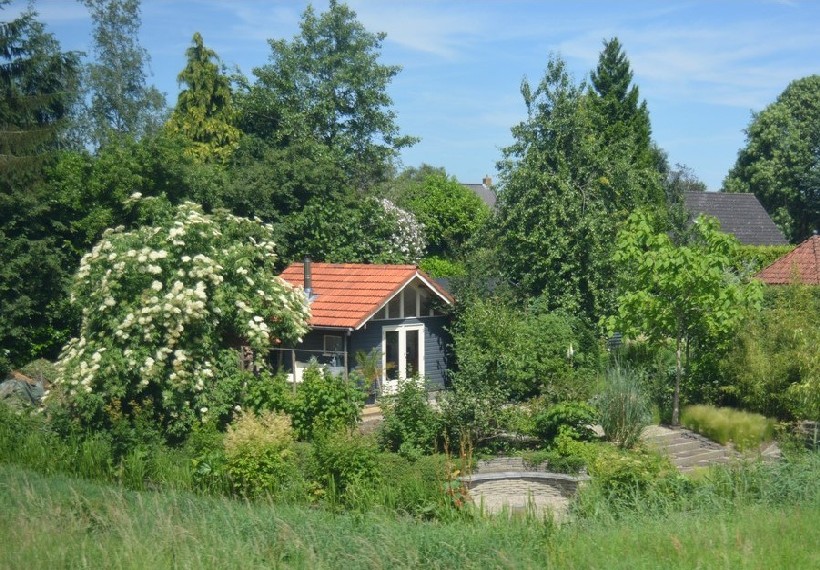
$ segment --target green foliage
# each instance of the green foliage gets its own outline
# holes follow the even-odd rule
[[[454,512],[450,504],[450,499],[445,490],[445,484],[449,474],[448,469],[452,469],[452,464],[447,456],[440,454],[423,456],[413,460],[391,453],[383,453],[378,456],[379,480],[384,483],[375,488],[375,499],[386,511],[400,516],[405,514],[424,520],[453,518]]]
[[[647,335],[651,342],[659,344],[672,337],[676,343],[676,377],[672,416],[673,425],[678,422],[680,385],[683,371],[682,354],[691,348],[702,353],[723,351],[749,308],[758,305],[761,295],[759,282],[744,283],[731,273],[736,241],[730,236],[720,233],[713,219],[701,217],[694,224],[695,239],[691,245],[674,245],[666,232],[658,232],[652,227],[653,219],[642,212],[635,212],[618,234],[616,260],[623,268],[617,313],[605,321],[610,332],[619,331],[629,336]]]
[[[497,227],[501,266],[523,296],[544,296],[548,310],[563,309],[595,321],[612,307],[612,294],[618,269],[612,258],[617,225],[634,209],[642,207],[665,210],[664,197],[653,149],[649,147],[649,125],[645,105],[638,105],[637,88],[629,89],[632,73],[616,39],[606,43],[598,68],[592,75],[594,89],[587,89],[586,84],[574,84],[561,58],[550,58],[543,80],[534,88],[525,80],[521,89],[527,109],[527,119],[511,129],[516,142],[503,150],[504,158],[498,165],[501,181]]]
[[[276,495],[293,475],[294,466],[291,462],[293,437],[290,419],[285,415],[270,412],[266,412],[258,416],[254,414],[244,414],[228,427],[224,440],[226,462],[225,469],[234,492],[243,496]]]
[[[359,420],[365,397],[353,384],[338,377],[315,365],[311,365],[303,372],[303,381],[298,389],[297,396],[293,404],[292,413],[293,425],[300,439],[311,439],[320,431],[332,431],[354,427]]]
[[[57,149],[68,143],[67,130],[78,96],[79,54],[61,52],[59,44],[37,19],[37,13],[27,8],[19,17],[0,25],[0,79],[2,83],[0,102],[0,348],[0,368],[18,367],[38,357],[56,358],[61,345],[69,339],[68,330],[76,325],[76,316],[67,305],[67,291],[72,260],[60,233],[62,214],[46,183],[48,170],[55,160]],[[5,9],[7,2],[2,2],[0,9]]]
[[[363,190],[386,177],[399,150],[415,143],[413,138],[400,135],[386,87],[401,68],[377,63],[385,35],[369,33],[349,7],[331,0],[328,11],[317,16],[310,5],[305,11],[300,22],[300,33],[291,40],[269,40],[271,52],[268,64],[254,69],[257,80],[240,102],[242,131],[267,139],[274,148],[296,148],[303,146],[314,149],[308,154],[325,155],[325,163],[336,178],[327,189],[340,185]]]
[[[319,433],[314,441],[314,450],[320,477],[332,504],[338,501],[356,502],[356,493],[366,492],[380,483],[377,446],[372,438],[347,430],[337,430]]]
[[[243,379],[244,393],[244,404],[248,409],[258,413],[266,411],[287,411],[293,409],[294,401],[293,385],[288,382],[284,373],[274,375],[265,369],[254,374],[247,374]]]
[[[633,448],[638,442],[643,428],[647,426],[651,418],[648,400],[642,388],[642,375],[638,370],[618,367],[607,369],[605,377],[605,386],[603,391],[595,401],[600,412],[600,421],[606,438],[610,441],[617,442],[622,448]]]
[[[236,118],[232,100],[231,80],[226,76],[215,51],[205,47],[201,34],[196,32],[193,37],[193,45],[186,50],[186,66],[178,77],[178,82],[187,86],[180,91],[175,109],[167,125],[170,130],[181,133],[191,142],[186,152],[200,162],[224,162],[229,159],[238,146],[240,131],[234,124]]]
[[[255,366],[264,368],[263,359],[270,346],[299,338],[306,332],[309,309],[302,294],[276,276],[274,246],[271,227],[220,211],[208,216],[197,206],[187,202],[174,210],[172,216],[155,226],[143,226],[134,231],[112,230],[82,259],[72,293],[84,316],[79,337],[67,344],[60,359],[56,400],[81,427],[107,431],[121,418],[127,423],[141,414],[152,414],[154,424],[169,438],[183,438],[195,420],[224,421],[241,402],[243,372],[235,349],[244,344],[254,350]]]
[[[724,191],[754,193],[790,241],[797,243],[809,237],[813,230],[820,229],[820,197],[817,190],[820,179],[817,150],[820,142],[820,75],[812,75],[791,82],[776,100],[759,113],[755,113],[746,132],[746,146],[739,151],[737,161],[724,181]]]
[[[726,401],[735,402],[743,408],[781,419],[820,419],[820,354],[817,349],[820,344],[820,296],[812,286],[792,285],[767,289],[764,306],[760,312],[752,315],[738,333],[726,359],[720,364],[723,375],[722,395]]]
[[[90,92],[90,106],[87,111],[86,123],[83,128],[85,137],[97,147],[101,147],[121,136],[135,138],[159,130],[165,105],[164,95],[154,87],[146,87],[145,68],[149,63],[150,59],[146,50],[140,46],[138,36],[141,23],[140,10],[140,0],[81,0],[91,14],[94,61],[87,66],[86,86]]]
[[[446,446],[451,446],[454,450],[461,446],[463,451],[485,444],[498,437],[505,427],[503,408],[508,402],[507,392],[498,384],[472,383],[458,377],[453,380],[453,390],[446,392],[439,401],[441,413],[441,424]]]
[[[416,263],[424,253],[424,242],[420,227],[413,216],[389,203],[370,198],[350,197],[336,201],[326,200],[316,200],[309,203],[304,209],[288,218],[284,226],[285,251],[282,257],[287,260],[301,259],[306,255],[317,261],[335,262],[386,263]]]
[[[2,23],[0,30],[0,75],[3,87],[0,106],[0,188],[4,194],[12,187],[25,187],[39,177],[44,160],[63,142],[68,120],[77,99],[79,62],[78,53],[61,53],[59,44],[37,19],[37,14],[30,6],[16,19]],[[0,8],[5,9],[6,1]]]
[[[440,257],[433,256],[423,258],[419,263],[419,268],[431,277],[435,278],[446,277],[467,277],[467,269],[464,263]]]
[[[565,402],[551,406],[546,409],[535,414],[534,419],[536,436],[543,441],[552,442],[559,434],[567,438],[578,441],[594,441],[597,437],[591,426],[599,422],[599,411],[594,407],[584,402]]]
[[[428,254],[445,257],[458,257],[467,243],[488,220],[491,212],[488,206],[472,191],[460,183],[453,177],[448,177],[444,174],[429,174],[422,181],[407,185],[396,199],[397,205],[412,212],[423,226]]]
[[[613,163],[623,164],[622,169],[615,169],[611,178],[617,180],[622,177],[629,180],[627,191],[614,193],[609,199],[621,219],[637,207],[650,205],[662,206],[664,199],[659,173],[656,166],[656,152],[651,143],[651,127],[646,101],[640,101],[639,90],[632,82],[633,75],[629,61],[618,38],[603,41],[604,47],[600,54],[596,69],[591,72],[588,102],[593,112],[593,123],[603,143],[603,150],[609,154]]]
[[[230,501],[179,493],[133,493],[113,486],[58,476],[45,476],[15,467],[0,466],[0,485],[6,492],[0,494],[0,532],[15,548],[0,548],[0,566],[11,568],[111,567],[252,567],[256,566],[342,568],[355,566],[449,568],[496,567],[503,563],[515,568],[595,568],[605,563],[610,568],[811,568],[816,566],[816,551],[806,546],[820,541],[816,521],[820,515],[817,495],[818,459],[796,462],[779,462],[731,471],[679,501],[653,501],[646,494],[618,505],[616,513],[600,500],[580,520],[558,525],[532,517],[451,517],[432,524],[420,524],[416,518],[395,515],[393,511],[331,515],[314,507],[257,501]]]
[[[428,402],[426,389],[423,381],[409,380],[401,383],[395,395],[384,397],[380,404],[385,419],[378,432],[380,445],[387,450],[397,452],[408,457],[414,457],[434,450],[439,428],[439,418]]]
[[[58,373],[57,369],[54,363],[44,359],[37,359],[27,364],[21,368],[21,372],[37,382],[41,382],[47,385],[56,381]]]
[[[681,424],[694,431],[722,444],[732,443],[738,450],[755,449],[760,443],[773,440],[775,422],[761,415],[742,411],[730,408],[718,408],[706,405],[696,405],[684,408],[681,418]]]
[[[601,164],[592,133],[591,117],[582,103],[584,88],[572,82],[562,59],[550,59],[543,79],[534,91],[526,81],[521,86],[527,110],[527,119],[511,129],[516,142],[503,150],[504,158],[498,165],[501,183],[498,205],[497,236],[501,266],[506,277],[514,282],[522,295],[545,297],[551,310],[559,308],[593,317],[610,303],[608,296],[613,287],[614,269],[610,263],[615,221],[608,216],[601,191],[609,182],[597,168]]]
[[[736,255],[736,264],[740,269],[752,274],[757,273],[794,249],[792,245],[774,246],[746,245],[741,244],[737,246]]]
[[[593,484],[611,500],[616,500],[625,498],[636,493],[643,493],[662,484],[665,477],[675,476],[676,470],[667,458],[646,450],[639,450],[627,453],[612,447],[601,447],[596,455],[588,464],[589,473],[593,480]]]
[[[454,379],[464,385],[474,386],[487,385],[497,386],[515,400],[520,401],[541,393],[552,403],[568,399],[584,399],[590,396],[599,366],[599,347],[594,336],[581,320],[563,313],[542,312],[540,306],[536,304],[531,311],[521,311],[496,299],[484,300],[478,299],[464,307],[452,328],[456,364]]]

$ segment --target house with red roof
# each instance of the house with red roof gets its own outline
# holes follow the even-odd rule
[[[309,300],[312,314],[310,322],[311,330],[299,344],[283,350],[285,367],[292,371],[294,381],[300,381],[302,372],[312,360],[328,365],[335,373],[347,373],[357,366],[355,356],[358,352],[374,353],[381,359],[382,385],[386,391],[393,391],[401,380],[418,376],[425,378],[431,389],[444,387],[446,371],[445,353],[449,338],[445,329],[448,319],[446,308],[454,303],[452,295],[414,265],[346,264],[318,263],[307,260],[287,267],[280,276],[291,284],[303,288]]]
[[[785,285],[795,283],[800,283],[808,285],[820,285],[820,236],[814,235],[797,246],[794,250],[779,258],[758,273],[755,277],[768,285]]]

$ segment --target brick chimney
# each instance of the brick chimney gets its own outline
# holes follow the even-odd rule
[[[485,175],[485,177],[483,179],[483,185],[489,188],[492,186],[492,179],[489,175]]]

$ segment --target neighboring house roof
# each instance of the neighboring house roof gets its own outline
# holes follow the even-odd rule
[[[312,327],[324,327],[358,329],[408,284],[417,279],[449,305],[453,303],[453,297],[414,265],[344,264],[318,263],[314,262],[311,265],[311,281],[312,285],[311,306],[312,317],[310,323]],[[304,263],[294,263],[286,268],[280,276],[294,286],[304,287]]]
[[[788,245],[787,241],[780,230],[771,219],[754,194],[747,193],[699,192],[684,192],[684,204],[693,217],[703,214],[717,218],[720,223],[721,231],[734,235],[742,245]]]
[[[486,176],[481,184],[463,183],[461,184],[468,188],[478,195],[491,209],[495,208],[497,197],[495,192],[492,188],[492,177]]]
[[[778,259],[758,273],[756,277],[767,284],[772,285],[790,284],[796,282],[805,284],[820,285],[820,236],[814,235],[799,245],[792,251]]]

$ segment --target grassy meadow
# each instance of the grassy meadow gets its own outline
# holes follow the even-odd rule
[[[559,526],[530,518],[470,518],[449,522],[423,522],[386,513],[338,514],[308,507],[200,496],[184,492],[129,491],[121,487],[60,476],[48,476],[5,464],[0,467],[0,568],[536,568],[820,568],[820,551],[810,545],[820,544],[820,502],[817,491],[801,494],[809,501],[751,501],[738,497],[736,507],[713,509],[696,507],[690,512],[585,518]]]

